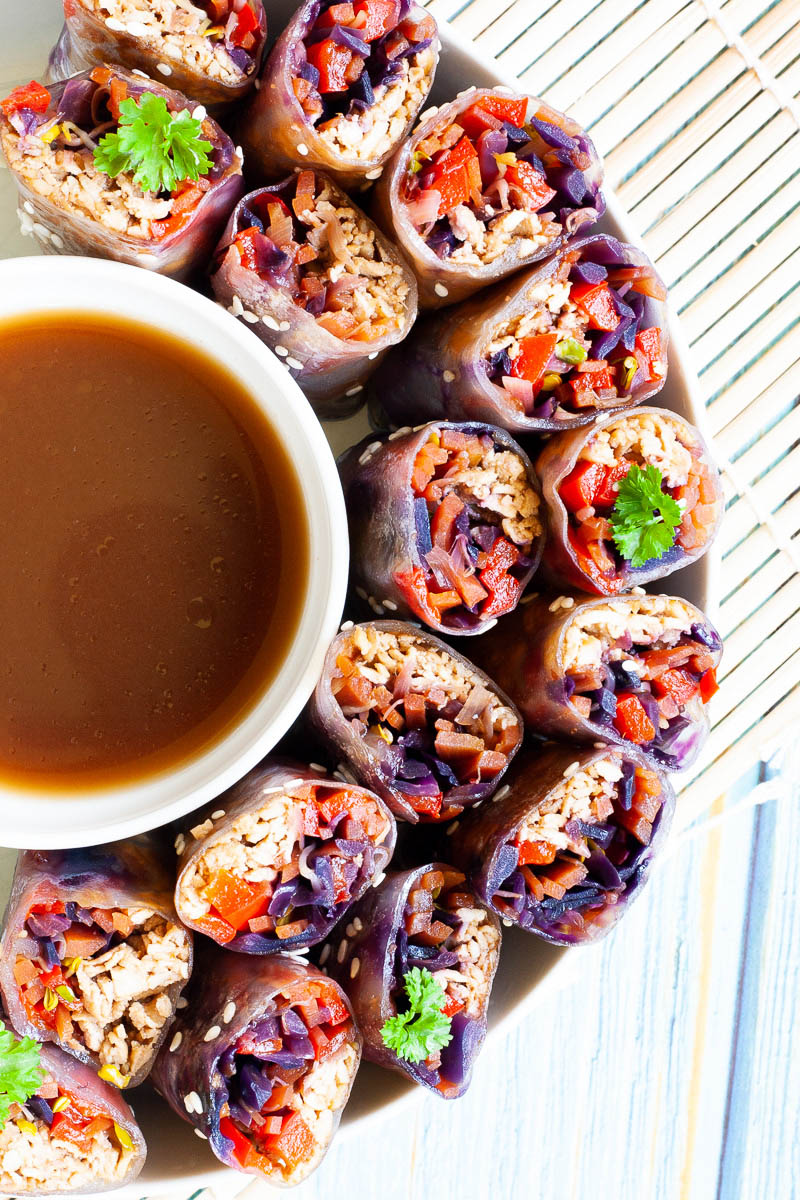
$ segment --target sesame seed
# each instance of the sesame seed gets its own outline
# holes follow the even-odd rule
[[[379,167],[370,171],[365,174],[365,178],[369,180],[374,180],[379,179],[383,172],[383,167]]]
[[[108,29],[115,32],[122,32],[126,31],[126,26],[124,22],[114,17],[111,16],[105,19],[105,23]]]
[[[196,1128],[194,1130],[195,1135],[202,1140],[208,1140],[206,1134]]]
[[[644,588],[640,586],[637,586],[631,589],[631,593],[637,595],[645,595],[646,593]]]
[[[512,921],[505,918],[503,918],[503,925],[507,927],[512,927],[513,923]]]
[[[226,814],[226,810],[222,809],[219,809],[212,812],[211,817],[212,820],[219,820],[223,818]]]
[[[569,779],[579,770],[580,766],[579,761],[574,761],[563,771],[563,779]]]
[[[176,1005],[176,1009],[181,1010],[185,1009],[188,1005],[188,1000],[182,996],[177,999]]]
[[[367,594],[366,590],[359,586],[358,585],[355,589],[356,594],[365,601],[367,598]]]
[[[259,79],[255,79],[254,82],[254,87],[256,91],[260,90],[261,86],[261,84]]]
[[[243,305],[238,295],[234,295],[231,302],[230,311],[236,316],[237,316],[243,313],[244,309]]]
[[[357,916],[353,918],[352,923],[356,932],[361,932],[363,929],[363,923],[360,918]]]
[[[455,820],[447,827],[446,832],[449,835],[453,833],[458,828],[459,824],[459,820]]]
[[[561,597],[558,597],[548,605],[548,612],[554,613],[560,609],[561,605]]]
[[[168,64],[164,63],[157,63],[156,68],[162,75],[166,76],[170,76],[172,73],[172,68]]]
[[[594,748],[599,750],[603,750],[607,748],[606,743],[599,741],[593,743]]]
[[[561,599],[561,608],[567,610],[574,607],[575,602],[573,597],[567,596],[562,596]]]
[[[347,620],[340,625],[340,631],[344,632],[354,627],[354,622],[351,620]]]
[[[178,855],[182,854],[185,848],[185,837],[183,834],[179,834],[175,841],[175,849]]]
[[[405,426],[399,428],[390,434],[388,440],[391,441],[396,440],[411,432],[411,427]]]
[[[386,877],[385,872],[381,872],[373,878],[372,887],[378,887],[384,881]]]
[[[445,285],[440,282],[437,282],[434,287],[435,292],[439,297],[446,298],[449,294],[449,289]]]
[[[51,242],[54,247],[58,250],[64,249],[64,244],[63,240],[59,235],[55,233],[51,233]]]
[[[35,215],[35,210],[31,202],[26,200],[23,205],[23,209],[32,216]]]
[[[174,1053],[179,1047],[183,1039],[183,1034],[179,1031],[174,1036],[169,1047],[169,1052]]]
[[[282,320],[279,324],[279,329],[284,332],[289,330],[291,326],[290,322],[287,320]]]
[[[450,383],[454,381],[456,377],[454,372],[448,369],[443,372],[443,380],[448,383]]]
[[[207,116],[207,111],[203,105],[198,105],[192,113],[192,118],[199,121],[203,121]]]
[[[50,232],[44,225],[39,222],[33,222],[33,231],[37,236],[46,240],[49,240],[50,236]]]
[[[357,956],[352,959],[350,966],[350,978],[355,979],[359,972],[360,968],[360,960],[358,956]]]
[[[538,592],[530,592],[523,596],[519,602],[521,606],[530,603],[534,600],[538,598],[539,594]]]
[[[235,148],[235,153],[238,159],[241,160],[243,159],[243,150],[241,145],[237,145]]]
[[[196,1092],[190,1092],[184,1096],[184,1105],[187,1112],[191,1114],[195,1109],[196,1102],[200,1103],[199,1098]],[[202,1105],[201,1110],[202,1112]]]
[[[373,360],[377,359],[379,355],[379,351],[374,351],[368,355],[368,359],[372,361]]]
[[[363,384],[359,384],[346,391],[345,395],[348,397],[354,396],[363,390]]]
[[[491,618],[483,627],[483,633],[487,632],[491,629],[496,626],[498,622],[496,618]]]
[[[262,317],[262,321],[264,325],[273,330],[278,331],[279,327],[278,323],[275,318],[270,315],[266,315]]]
[[[258,322],[259,318],[257,314],[251,311],[247,310],[243,310],[242,314],[241,314],[243,318],[247,323],[254,324]]]
[[[274,348],[274,352],[279,356],[284,357],[288,356],[289,352],[287,348],[281,344],[277,344]]]
[[[147,79],[149,78],[145,72],[137,68],[132,69],[132,73],[140,77]]]
[[[209,1028],[204,1036],[204,1042],[210,1042],[216,1039],[220,1034],[221,1030],[219,1025],[214,1025]]]
[[[236,1012],[236,1005],[234,1001],[229,1001],[224,1010],[222,1016],[222,1020],[225,1025],[229,1024]]]
[[[286,360],[289,367],[295,370],[303,370],[303,363],[294,357],[290,357]]]
[[[296,148],[298,153],[302,156],[307,156],[309,152],[307,145],[304,143],[298,143]]]
[[[319,964],[322,965],[325,963],[330,956],[331,950],[330,944],[325,944],[322,949],[319,959]]]
[[[394,612],[398,610],[398,605],[393,601],[391,599],[385,598],[382,602],[384,608],[390,611]]]
[[[510,786],[506,784],[501,787],[496,794],[494,798],[496,800],[500,800],[509,794],[511,790]]]
[[[348,944],[347,939],[344,937],[339,946],[337,952],[337,962],[341,964],[343,962],[347,952]]]
[[[620,662],[621,669],[629,673],[637,673],[637,664],[631,660],[625,660]]]
[[[309,763],[309,768],[314,771],[321,772],[319,773],[324,773],[325,769],[323,765],[317,763]]]

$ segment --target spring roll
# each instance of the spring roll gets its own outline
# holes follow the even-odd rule
[[[515,433],[541,433],[579,427],[591,423],[598,415],[629,408],[654,396],[666,379],[668,333],[665,307],[666,289],[644,253],[605,234],[576,239],[545,263],[417,323],[409,338],[387,358],[373,380],[371,391],[391,424],[439,419],[488,421]]]
[[[479,898],[503,918],[558,945],[573,945],[601,938],[618,921],[647,878],[652,859],[667,836],[676,798],[666,778],[632,751],[609,747],[580,750],[573,747],[551,745],[543,751],[532,747],[523,752],[494,803],[460,821],[448,839],[448,854],[466,873]]]
[[[366,789],[326,777],[319,768],[268,759],[194,818],[194,828],[177,838],[180,862],[176,894],[177,913],[185,924],[233,950],[251,954],[268,954],[311,946],[322,940],[388,864],[395,846],[396,824],[384,802]]]
[[[35,82],[14,91],[0,103],[0,144],[19,191],[21,231],[34,236],[44,252],[74,254],[113,259],[184,280],[206,266],[231,211],[243,191],[241,156],[217,123],[187,97],[122,68],[103,66],[47,88]],[[158,113],[166,120],[188,111],[194,118],[180,117],[181,127],[192,147],[198,148],[197,179],[176,177],[189,168],[172,166],[176,185],[151,191],[137,181],[138,170],[123,153],[112,162],[103,152],[126,119],[121,106],[126,100],[146,107],[153,120],[147,128],[158,130]],[[108,170],[122,169],[113,177],[95,163],[95,154]]]
[[[439,422],[394,434],[380,442],[368,438],[344,455],[340,468],[348,514],[351,549],[351,582],[378,612],[386,608],[418,619],[437,632],[468,635],[480,634],[503,615],[513,610],[540,561],[544,540],[539,484],[526,453],[504,430],[479,423],[452,424]]]
[[[203,956],[169,1047],[162,1049],[153,1074],[154,1084],[176,1112],[203,1134],[219,1161],[243,1173],[265,1177],[270,1184],[289,1186],[302,1182],[320,1163],[336,1130],[361,1058],[361,1040],[346,997],[338,985],[317,969],[286,954],[255,960],[216,949]]]
[[[360,190],[380,175],[384,165],[408,134],[432,86],[440,50],[435,19],[410,0],[357,0],[343,4],[322,0],[305,0],[278,40],[265,65],[258,89],[237,127],[250,168],[266,182],[299,165],[324,169],[346,190]]]
[[[510,699],[484,674],[460,654],[426,632],[399,621],[379,621],[352,626],[348,622],[329,648],[321,678],[309,704],[310,721],[328,748],[344,761],[339,766],[384,799],[396,817],[411,822],[448,820],[493,794],[522,740],[522,722]]]
[[[422,308],[437,308],[462,301],[477,291],[559,251],[567,239],[595,222],[606,208],[601,190],[602,168],[589,136],[573,121],[535,97],[514,95],[506,88],[470,90],[424,118],[411,137],[398,150],[375,187],[376,218],[410,260],[420,283],[420,301]]]
[[[117,1089],[97,1077],[94,1071],[51,1045],[39,1047],[44,1078],[33,1096],[23,1104],[13,1103],[5,1126],[0,1129],[0,1192],[17,1197],[96,1193],[111,1190],[135,1181],[145,1161],[146,1145],[133,1113]]]
[[[541,569],[553,583],[601,595],[612,595],[660,578],[700,558],[711,546],[721,522],[724,506],[720,475],[699,432],[676,414],[659,408],[645,408],[600,420],[589,429],[554,435],[547,442],[535,462],[547,511],[548,538]],[[631,526],[620,500],[621,485],[626,495],[625,510],[633,503],[638,510]],[[657,535],[654,541],[648,524],[648,513],[655,517],[660,506]],[[634,541],[620,535],[630,528],[638,534]]]
[[[369,1060],[401,1072],[445,1098],[455,1098],[467,1091],[474,1062],[486,1034],[488,1002],[499,957],[501,939],[498,918],[480,902],[462,873],[442,863],[433,863],[400,873],[393,872],[355,907],[345,938],[333,939],[323,950],[320,961],[347,992],[364,1039],[364,1055]],[[405,1036],[401,1027],[398,1037],[392,1037],[392,1019],[414,1008],[408,975],[416,969],[431,987],[430,975],[440,990],[434,1007],[442,1035],[432,1042]]]
[[[626,747],[637,746],[650,761],[666,771],[682,771],[695,760],[707,737],[709,725],[706,705],[717,689],[715,673],[721,657],[723,643],[714,627],[700,610],[683,598],[641,593],[606,600],[588,596],[535,598],[481,641],[479,661],[511,695],[531,730],[588,744],[602,740]]]
[[[101,1077],[121,1087],[137,1085],[146,1077],[173,1020],[178,999],[192,968],[192,935],[180,925],[173,903],[174,876],[160,845],[152,835],[143,835],[89,849],[22,852],[18,859],[0,949],[0,990],[13,1027],[39,1041],[53,1042],[82,1061],[99,1068]]]
[[[248,325],[283,361],[321,417],[347,416],[361,406],[363,385],[389,347],[406,337],[417,314],[417,283],[398,251],[330,178],[306,168],[272,187],[250,193],[236,205],[217,250],[211,280],[216,298]]]
[[[172,86],[217,114],[242,99],[253,89],[266,39],[267,25],[262,0],[191,0],[188,4],[162,0],[63,0],[65,25],[50,58],[48,78],[55,82],[110,61],[143,72],[157,81],[168,80]]]

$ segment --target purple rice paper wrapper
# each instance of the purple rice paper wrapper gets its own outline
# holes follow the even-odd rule
[[[342,952],[336,938],[332,939],[331,952],[325,963],[326,968],[347,993],[364,1040],[364,1059],[401,1073],[445,1099],[453,1099],[463,1095],[469,1085],[475,1060],[481,1049],[487,1031],[488,997],[479,1015],[469,1019],[459,1012],[453,1019],[451,1044],[442,1051],[442,1067],[449,1072],[448,1078],[437,1086],[436,1079],[422,1061],[416,1064],[401,1058],[382,1041],[381,1030],[386,1020],[396,1015],[397,1009],[393,996],[402,985],[400,960],[405,933],[404,914],[409,895],[422,876],[432,870],[453,869],[441,862],[433,862],[402,872],[390,872],[381,885],[366,895],[352,914],[361,921],[360,928],[348,935]],[[485,908],[489,922],[499,935],[500,928],[497,916],[477,896],[475,906]],[[496,958],[489,972],[490,986],[497,963]],[[359,964],[354,977],[351,973],[355,962]]]
[[[321,135],[309,119],[295,95],[292,81],[307,64],[304,40],[310,32],[320,12],[320,0],[305,0],[281,34],[265,62],[257,90],[239,118],[236,134],[244,148],[249,172],[259,183],[275,179],[296,167],[320,168],[333,177],[347,191],[356,191],[370,186],[396,149],[406,138],[432,86],[439,52],[438,36],[433,44],[434,62],[422,94],[403,126],[396,131],[386,149],[368,157],[346,156],[336,151]],[[427,14],[417,5],[410,5],[407,15],[418,19]]]
[[[272,350],[288,351],[282,358],[320,418],[329,419],[349,416],[360,408],[364,402],[363,386],[389,349],[407,336],[417,315],[417,289],[415,277],[397,249],[338,186],[333,178],[327,177],[338,203],[354,209],[359,219],[372,227],[385,260],[399,264],[409,289],[403,322],[394,333],[373,341],[357,341],[342,339],[320,326],[313,315],[295,303],[291,293],[277,275],[271,280],[243,266],[240,255],[233,241],[237,233],[251,225],[250,209],[254,199],[273,193],[280,195],[288,180],[245,195],[233,210],[216,252],[211,281],[216,299],[230,309]]]
[[[482,639],[476,648],[480,664],[498,680],[519,707],[528,729],[535,733],[592,745],[599,741],[630,749],[632,744],[610,724],[602,724],[581,715],[569,700],[573,690],[564,668],[565,639],[569,625],[578,615],[604,609],[610,603],[606,598],[576,594],[573,607],[550,610],[555,595],[548,593],[529,601]],[[684,770],[696,759],[708,735],[709,723],[705,705],[700,705],[698,718],[688,718],[684,732],[669,752],[638,747],[642,757],[661,770]],[[679,598],[695,619],[692,625],[701,625],[710,630],[715,647],[712,651],[717,664],[721,657],[721,640],[703,612],[685,599]],[[639,597],[617,596],[611,602],[615,609],[636,602]]]
[[[420,307],[424,310],[457,304],[484,288],[560,251],[568,240],[597,221],[606,209],[602,190],[603,168],[591,139],[580,126],[536,97],[532,97],[543,120],[561,126],[577,144],[576,152],[588,157],[588,165],[582,172],[587,193],[579,204],[563,204],[556,195],[545,207],[548,212],[555,205],[563,215],[560,233],[544,245],[536,246],[524,253],[516,239],[512,239],[506,250],[492,263],[478,266],[441,257],[427,245],[409,216],[403,196],[403,186],[419,143],[446,128],[463,112],[485,96],[497,95],[507,99],[512,94],[508,88],[479,89],[467,92],[423,117],[411,136],[398,149],[381,176],[375,188],[374,205],[376,220],[408,258],[417,276],[420,289]],[[546,169],[547,180],[554,186],[551,170]]]
[[[45,254],[67,254],[109,259],[142,267],[185,282],[207,265],[230,213],[245,188],[241,174],[242,160],[232,141],[212,118],[206,117],[203,134],[212,144],[214,165],[208,175],[212,182],[183,228],[160,238],[139,238],[114,231],[86,215],[63,208],[39,193],[16,171],[11,171],[18,189],[24,230],[33,234]],[[52,100],[46,119],[63,114],[68,104],[72,120],[82,128],[81,121],[74,118],[81,110],[87,114],[85,122],[91,130],[93,126],[88,113],[89,100],[81,97],[81,84],[97,89],[87,70],[65,82],[56,82],[48,87]],[[170,111],[194,110],[197,104],[178,92],[119,67],[111,66],[112,77],[126,82],[129,97],[138,100],[144,92],[164,97]],[[0,134],[9,127],[8,119],[0,113]]]
[[[320,790],[336,793],[345,789],[360,794],[377,805],[387,824],[386,835],[381,842],[361,851],[363,860],[358,872],[350,899],[327,909],[321,902],[310,909],[312,917],[306,930],[290,938],[280,939],[274,934],[242,932],[225,944],[227,949],[253,955],[268,955],[313,946],[326,937],[350,908],[385,869],[393,854],[396,838],[396,825],[391,812],[383,800],[364,788],[327,777],[317,769],[294,762],[267,759],[230,789],[201,810],[192,814],[192,828],[203,831],[196,838],[189,829],[178,844],[185,846],[179,857],[178,877],[175,895],[178,914],[188,927],[213,936],[210,930],[203,929],[202,920],[193,919],[182,898],[182,887],[204,853],[230,836],[236,822],[245,815],[258,812],[273,794],[284,789],[289,794],[312,782]],[[314,883],[301,875],[299,883],[314,890]],[[307,916],[310,910],[305,907],[297,911],[297,916]]]
[[[336,668],[336,658],[347,648],[350,628],[340,631],[328,650],[319,682],[309,702],[307,712],[311,725],[335,760],[355,777],[359,783],[383,798],[396,817],[414,825],[421,819],[405,795],[395,786],[395,777],[388,763],[380,763],[363,739],[354,729],[334,696],[331,685]],[[388,633],[411,634],[426,646],[442,651],[464,667],[514,715],[521,731],[522,721],[512,701],[487,675],[454,649],[425,630],[399,621],[374,621],[363,625]],[[478,783],[454,785],[444,796],[442,807],[449,814],[441,819],[450,820],[459,810],[488,799],[500,785],[505,769],[489,780]],[[519,747],[519,742],[507,752],[509,765]]]
[[[54,1030],[43,1028],[30,1020],[21,999],[13,968],[17,954],[37,956],[39,945],[25,930],[28,914],[34,904],[75,902],[79,908],[146,908],[180,928],[188,946],[190,974],[192,965],[192,934],[181,926],[174,904],[174,874],[163,846],[156,835],[143,834],[100,846],[66,850],[27,850],[19,853],[5,917],[0,950],[0,992],[11,1023],[17,1032],[39,1041],[54,1042],[74,1057],[98,1070],[102,1064],[96,1055],[84,1048],[62,1045]],[[152,1043],[153,1051],[130,1078],[127,1086],[135,1086],[147,1078],[159,1046],[167,1036],[184,982],[178,981],[164,990],[173,1011]]]
[[[547,540],[541,566],[543,575],[554,585],[604,595],[614,595],[662,578],[698,560],[709,550],[719,530],[724,510],[724,502],[721,479],[708,447],[697,429],[675,413],[656,407],[636,408],[629,414],[632,419],[652,415],[672,422],[680,440],[708,465],[715,512],[712,520],[705,526],[706,538],[703,544],[686,550],[676,542],[661,558],[653,559],[638,568],[617,556],[617,571],[602,588],[595,578],[583,570],[568,535],[570,526],[568,510],[559,496],[560,485],[573,469],[583,447],[598,431],[627,418],[625,413],[602,418],[590,427],[553,435],[545,444],[535,462],[547,512]]]
[[[219,114],[242,100],[253,90],[266,41],[267,21],[261,0],[248,0],[259,21],[258,45],[252,54],[233,47],[226,37],[224,44],[236,50],[232,62],[239,66],[241,78],[240,82],[229,83],[214,78],[195,64],[171,57],[167,57],[154,39],[121,29],[110,29],[106,19],[91,10],[90,0],[63,0],[65,23],[59,38],[50,55],[47,80],[60,81],[105,63],[116,63],[128,69],[141,71],[157,81],[168,78],[171,87],[204,106],[214,114]]]
[[[482,634],[497,618],[476,619],[475,625],[463,626],[448,623],[446,612],[443,621],[436,622],[422,605],[413,605],[409,599],[409,588],[400,582],[416,569],[425,569],[415,514],[415,500],[411,480],[417,453],[428,442],[431,431],[442,427],[443,422],[432,422],[403,434],[399,431],[389,437],[365,439],[342,456],[339,465],[347,509],[351,552],[351,585],[374,598],[381,607],[389,600],[391,610],[406,618],[422,621],[432,630],[449,636]],[[530,486],[540,495],[540,486],[534,468],[523,448],[503,429],[474,421],[447,423],[447,427],[466,434],[489,434],[501,450],[511,451],[523,461]],[[538,568],[544,546],[544,511],[540,505],[541,531],[527,555],[530,564],[518,578],[524,590]]]
[[[465,817],[448,838],[447,853],[454,864],[466,873],[479,898],[504,920],[510,920],[554,945],[571,946],[598,940],[610,931],[645,884],[653,861],[667,839],[675,807],[675,794],[666,776],[657,771],[661,792],[661,807],[656,816],[649,845],[639,847],[614,885],[599,891],[596,914],[588,926],[580,914],[587,901],[578,895],[587,890],[585,883],[572,889],[576,898],[570,906],[568,890],[561,901],[552,900],[549,904],[532,904],[521,916],[507,900],[498,904],[497,890],[503,890],[516,869],[516,850],[506,844],[513,841],[521,824],[545,802],[550,792],[564,780],[564,774],[578,763],[581,770],[608,755],[610,747],[578,748],[574,746],[550,744],[543,749],[531,746],[522,752],[509,775],[507,787],[493,803]],[[653,770],[634,750],[617,748],[623,762]]]
[[[603,407],[560,411],[558,416],[547,415],[553,405],[542,392],[532,413],[525,413],[507,389],[490,377],[490,368],[485,353],[496,328],[530,310],[529,290],[554,275],[568,252],[580,251],[582,261],[640,266],[649,269],[658,285],[662,283],[644,252],[602,233],[575,238],[548,260],[459,304],[419,319],[409,337],[386,358],[370,384],[370,395],[391,426],[441,419],[489,422],[515,434],[536,434],[567,430],[593,423],[599,413],[604,416],[636,406],[653,397],[662,388],[667,376],[652,382],[634,378],[629,394],[603,403]],[[642,314],[637,327],[660,327],[665,354],[668,343],[666,303],[643,295]]]
[[[265,1178],[258,1168],[244,1169],[235,1158],[233,1142],[222,1134],[219,1121],[228,1115],[229,1093],[223,1068],[241,1037],[269,1013],[272,1000],[291,989],[292,994],[312,996],[312,986],[317,982],[336,987],[340,999],[353,1015],[346,994],[315,966],[288,955],[254,959],[214,948],[204,952],[188,995],[188,1006],[179,1013],[175,1037],[182,1035],[174,1051],[163,1048],[152,1075],[153,1084],[176,1113],[204,1135],[217,1159],[228,1167]],[[362,1039],[355,1023],[348,1041],[356,1056],[343,1102],[335,1112],[326,1141],[316,1146],[314,1156],[297,1179],[286,1180],[276,1171],[265,1176],[270,1184],[281,1186],[302,1181],[319,1165],[336,1131],[361,1058]]]

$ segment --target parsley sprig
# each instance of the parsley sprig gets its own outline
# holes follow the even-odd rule
[[[401,1058],[416,1064],[448,1045],[452,1038],[451,1019],[441,1011],[446,1002],[446,997],[441,987],[428,970],[414,967],[404,975],[404,990],[409,1003],[409,1010],[387,1019],[380,1031],[384,1044]]]
[[[145,191],[156,193],[163,191],[173,192],[181,180],[195,180],[208,173],[213,164],[207,153],[213,149],[212,144],[201,137],[202,121],[191,116],[187,109],[173,115],[168,109],[164,97],[144,92],[139,101],[129,98],[120,102],[118,130],[102,137],[94,152],[94,162],[98,169],[113,177],[125,171],[133,171],[133,180]]]
[[[19,1039],[0,1021],[0,1130],[4,1127],[9,1115],[11,1105],[15,1103],[23,1104],[34,1095],[44,1080],[45,1073],[41,1065],[39,1045],[27,1037]]]
[[[654,466],[648,465],[643,469],[634,464],[627,475],[619,482],[617,498],[610,517],[614,542],[622,556],[635,568],[662,557],[674,544],[677,530],[682,520],[682,510],[672,496],[662,490],[662,475]]]

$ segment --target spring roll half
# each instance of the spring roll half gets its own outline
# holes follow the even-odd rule
[[[602,168],[590,138],[576,123],[537,98],[498,89],[472,89],[428,115],[396,153],[376,186],[375,203],[378,222],[407,255],[419,279],[421,307],[430,309],[452,304],[560,250],[566,239],[595,222],[606,208],[601,190]]]
[[[447,1099],[461,1096],[469,1085],[473,1064],[486,1034],[488,1002],[499,957],[501,937],[498,918],[482,904],[461,872],[437,861],[402,873],[393,872],[355,908],[345,937],[324,946],[320,961],[347,992],[364,1040],[364,1055],[369,1060],[401,1072]],[[426,1038],[414,1032],[419,1023],[402,1015],[411,1013],[422,1018],[435,1035]]]
[[[539,433],[569,429],[591,423],[599,414],[629,408],[657,394],[666,379],[668,333],[665,306],[666,290],[644,253],[605,234],[576,239],[548,261],[469,299],[419,321],[407,340],[387,358],[374,378],[371,391],[391,424],[436,419],[488,421],[516,433]]]
[[[148,834],[93,848],[22,852],[18,859],[0,947],[0,988],[13,1028],[40,1041],[53,1042],[82,1061],[100,1069],[100,1076],[120,1087],[138,1084],[147,1076],[174,1017],[177,1002],[192,969],[192,935],[179,924],[173,901],[174,876],[160,845]]]
[[[242,100],[253,88],[261,60],[268,28],[261,0],[192,0],[183,3],[142,0],[63,0],[65,23],[60,37],[50,56],[49,80],[62,80],[110,61],[140,71],[157,80],[168,80],[171,86],[217,113]]]
[[[590,744],[602,739],[628,748],[633,744],[656,766],[673,772],[685,769],[695,760],[707,736],[709,725],[706,705],[717,689],[715,673],[721,657],[722,642],[715,628],[699,609],[681,597],[633,593],[607,600],[588,596],[535,598],[480,642],[480,662],[509,692],[531,730]]]
[[[278,40],[265,65],[258,89],[238,125],[249,167],[268,181],[299,165],[322,168],[348,190],[362,189],[381,174],[383,166],[408,134],[432,86],[440,50],[435,19],[410,0],[355,0],[351,3],[333,3],[329,0],[305,0]]]
[[[44,1045],[39,1048],[43,1079],[33,1096],[23,1103],[13,1103],[4,1127],[0,1127],[0,1192],[14,1196],[85,1194],[111,1190],[134,1181],[142,1169],[146,1154],[145,1142],[132,1111],[117,1089],[98,1077],[92,1068],[80,1063],[56,1047]]]
[[[362,405],[362,386],[389,347],[406,337],[418,313],[416,280],[397,250],[332,180],[314,169],[302,169],[276,185],[247,194],[235,207],[216,253],[211,280],[216,298],[247,324],[283,361],[321,417],[348,416]]]
[[[720,526],[724,505],[719,473],[699,432],[675,413],[659,408],[645,408],[603,419],[590,428],[551,436],[535,461],[547,512],[548,537],[541,569],[554,583],[604,595],[613,595],[667,575],[700,558],[710,547]]]
[[[446,644],[422,630],[399,621],[382,621],[345,626],[329,648],[321,678],[308,707],[311,722],[331,752],[343,758],[342,767],[383,798],[397,817],[410,822],[448,820],[494,793],[522,738],[522,722],[516,709],[490,678]]]
[[[405,432],[401,430],[379,442],[369,438],[349,451],[339,463],[348,514],[351,551],[351,582],[378,612],[385,608],[420,620],[435,631],[451,634],[480,634],[500,617],[513,610],[540,561],[544,540],[539,484],[527,455],[506,431],[486,424],[437,422]]]
[[[268,759],[194,818],[196,823],[186,835],[179,835],[180,865],[175,897],[177,910],[185,924],[233,950],[253,954],[268,954],[311,946],[322,940],[388,864],[394,848],[397,827],[386,804],[367,789],[326,777],[320,769]]]
[[[15,90],[0,103],[0,145],[15,180],[20,198],[19,214],[23,233],[33,234],[45,253],[66,253],[113,259],[184,280],[207,264],[231,210],[243,191],[241,157],[230,139],[202,108],[181,94],[122,68],[104,65],[46,88],[35,82]],[[136,136],[138,147],[164,167],[145,179],[129,154],[110,150],[121,127],[130,129],[129,118],[143,128]],[[164,159],[156,131],[177,119],[196,166]]]
[[[216,949],[204,955],[170,1045],[162,1050],[153,1073],[154,1084],[175,1111],[206,1137],[214,1154],[224,1164],[245,1173],[265,1177],[270,1184],[289,1186],[302,1182],[320,1163],[337,1128],[361,1059],[361,1038],[342,989],[319,970],[286,954],[256,960]]]
[[[560,946],[589,942],[608,933],[645,882],[652,859],[667,835],[676,799],[667,779],[633,752],[612,747],[577,750],[573,747],[552,745],[543,751],[531,747],[519,757],[505,787],[492,804],[460,821],[448,840],[448,854],[466,872],[478,896],[500,916]]]

